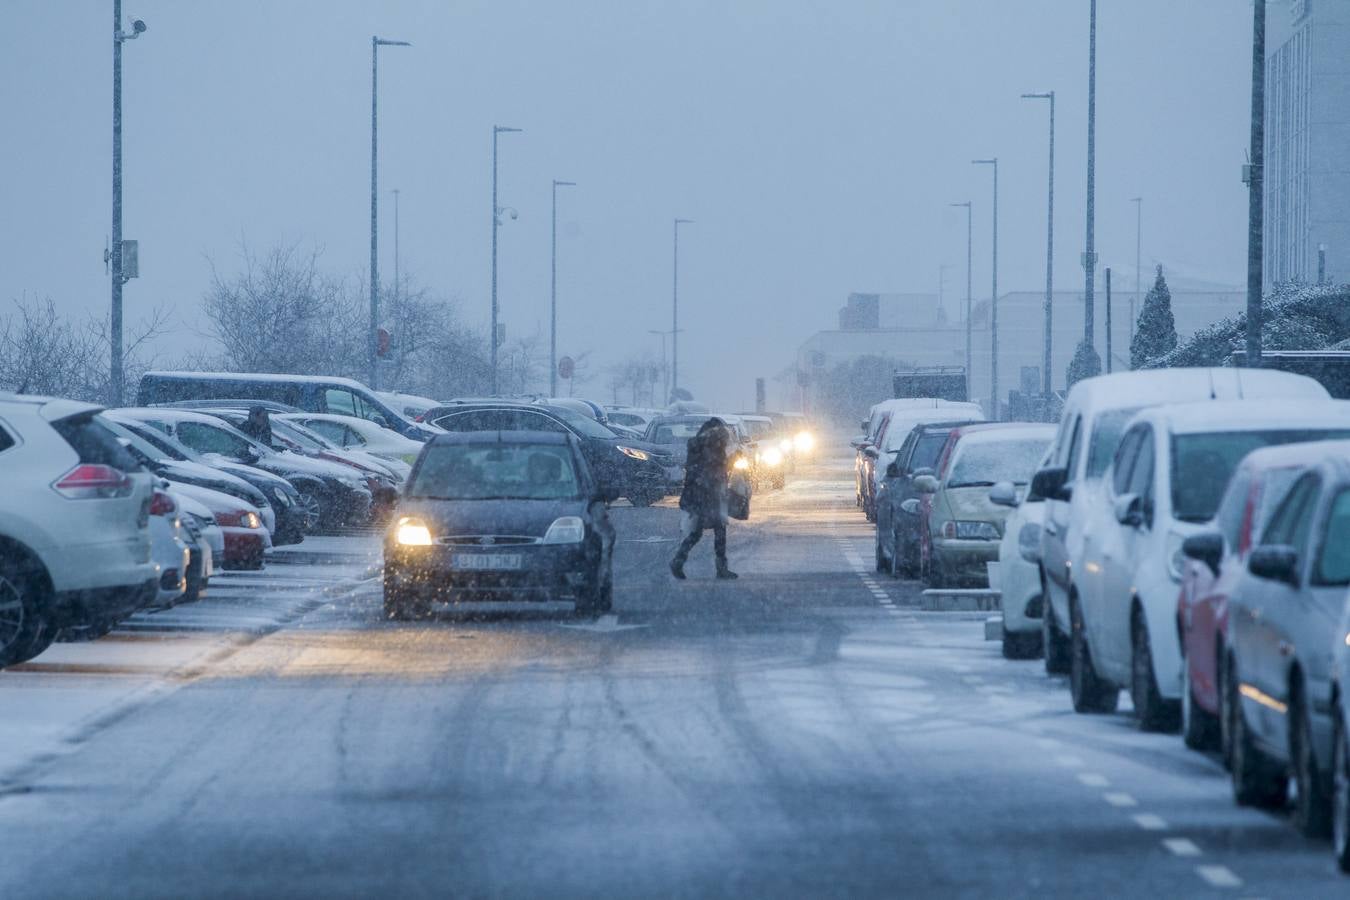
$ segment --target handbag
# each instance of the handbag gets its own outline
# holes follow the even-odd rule
[[[727,514],[731,518],[743,521],[750,517],[750,502],[752,490],[748,477],[737,473],[729,480],[727,496]]]

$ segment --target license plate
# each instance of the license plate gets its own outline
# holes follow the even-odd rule
[[[453,568],[490,571],[512,571],[520,569],[522,558],[520,554],[509,554],[464,553],[452,555]]]

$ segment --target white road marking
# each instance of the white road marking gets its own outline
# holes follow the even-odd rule
[[[1079,773],[1077,776],[1078,780],[1083,784],[1090,787],[1105,787],[1110,784],[1109,780],[1103,775],[1096,773]]]
[[[1102,796],[1110,805],[1117,807],[1133,807],[1138,805],[1137,800],[1127,793],[1117,792],[1108,792]]]
[[[1051,749],[1059,746],[1063,743],[1057,739],[1048,737],[1043,737],[1036,739],[1036,744],[1041,747],[1047,749]]]
[[[1072,755],[1065,754],[1054,757],[1054,763],[1062,767],[1071,768],[1079,767],[1083,765],[1083,760],[1079,757]]]
[[[1133,819],[1138,826],[1145,830],[1154,831],[1166,831],[1168,826],[1165,820],[1156,814],[1146,813],[1141,813],[1133,816]]]
[[[1226,867],[1221,865],[1203,865],[1195,867],[1198,875],[1213,887],[1240,887],[1243,883],[1239,877]]]
[[[1194,857],[1202,855],[1200,848],[1193,842],[1186,838],[1169,838],[1162,841],[1164,847],[1176,856],[1183,857]]]

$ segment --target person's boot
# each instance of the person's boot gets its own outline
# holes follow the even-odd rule
[[[669,565],[670,570],[674,578],[678,580],[685,580],[686,578],[683,568],[683,561],[678,559],[673,559]]]
[[[739,577],[735,572],[730,569],[725,561],[718,563],[716,578],[726,580],[733,580]]]

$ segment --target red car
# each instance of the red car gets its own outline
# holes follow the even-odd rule
[[[1218,660],[1223,658],[1228,632],[1228,597],[1246,563],[1248,553],[1260,534],[1271,511],[1275,508],[1302,469],[1276,463],[1272,452],[1259,449],[1248,455],[1234,472],[1208,531],[1188,537],[1182,548],[1186,557],[1178,599],[1177,626],[1183,660],[1182,721],[1185,744],[1195,750],[1221,749],[1226,762],[1230,746],[1221,699],[1224,695]]]

